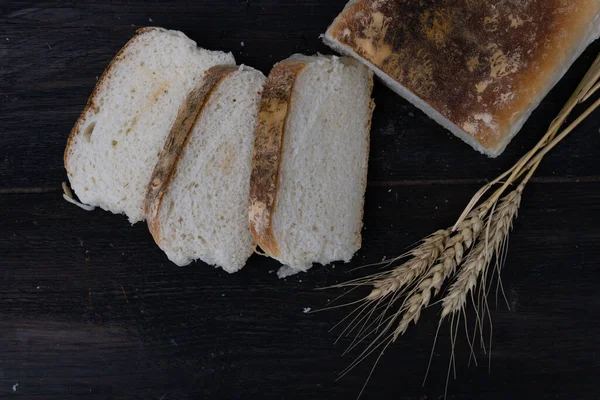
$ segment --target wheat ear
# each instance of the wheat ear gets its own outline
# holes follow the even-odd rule
[[[490,216],[484,232],[480,237],[474,248],[469,252],[457,274],[456,280],[450,287],[448,292],[442,301],[442,319],[451,314],[458,313],[464,309],[468,295],[476,286],[480,276],[485,275],[493,258],[500,255],[512,226],[514,220],[517,216],[524,186],[520,185],[517,189],[511,192],[502,199]]]
[[[488,211],[483,207],[479,208],[471,212],[467,218],[459,224],[446,243],[444,250],[434,266],[423,274],[418,284],[409,291],[401,311],[405,312],[394,333],[394,341],[400,335],[404,334],[407,330],[411,322],[417,323],[420,317],[422,310],[428,306],[432,297],[438,294],[444,283],[455,271],[458,265],[460,265],[465,255],[479,236],[483,227],[483,218]]]
[[[340,334],[338,340],[343,336],[347,336],[355,332],[355,337],[346,352],[351,350],[372,334],[382,329],[382,331],[373,342],[378,342],[391,328],[395,320],[393,316],[387,320],[384,319],[387,313],[408,288],[436,263],[443,251],[452,232],[448,229],[438,231],[422,240],[420,244],[400,257],[390,260],[387,264],[393,264],[402,259],[407,259],[391,270],[375,274],[356,280],[336,285],[338,287],[356,287],[366,285],[372,286],[371,292],[360,301],[361,305],[348,315],[346,319],[353,317]]]
[[[344,375],[378,349],[382,349],[371,373],[387,347],[406,331],[411,323],[419,320],[422,310],[429,305],[432,297],[439,294],[445,282],[451,278],[455,279],[442,301],[442,315],[439,326],[447,317],[451,319],[451,340],[453,349],[458,329],[458,322],[464,314],[466,327],[466,304],[469,293],[473,299],[474,290],[480,282],[479,296],[483,298],[486,307],[488,271],[493,259],[499,274],[504,257],[510,231],[517,215],[524,188],[538,167],[543,157],[556,146],[596,109],[600,107],[599,98],[576,119],[560,131],[567,118],[577,105],[586,101],[600,89],[600,55],[598,55],[592,66],[541,140],[512,167],[492,181],[482,187],[469,202],[453,227],[435,233],[424,240],[415,249],[384,264],[390,266],[404,259],[408,260],[388,271],[382,272],[331,287],[350,287],[371,286],[372,290],[366,297],[346,305],[361,304],[343,320],[355,315],[348,326],[340,336],[362,325],[347,352],[373,333],[374,339],[358,357],[341,375]],[[477,316],[476,326],[481,326],[483,314]],[[504,193],[516,184],[517,188],[507,194]],[[454,351],[449,364],[454,365]],[[486,196],[487,192],[498,186],[496,190]],[[378,312],[378,316],[372,320],[373,315]]]
[[[371,301],[378,300],[405,288],[421,277],[423,273],[433,266],[443,251],[450,235],[450,230],[440,230],[424,240],[419,246],[409,252],[410,259],[392,270],[384,277],[380,277],[377,281],[373,282],[373,288],[370,294],[365,299]]]

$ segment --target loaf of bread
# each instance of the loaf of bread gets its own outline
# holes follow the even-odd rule
[[[351,0],[324,35],[324,42],[343,54],[350,55],[370,66],[387,85],[478,151],[493,157],[501,153],[540,102],[588,45],[600,36],[600,0],[500,0],[496,1],[414,0]]]
[[[240,270],[256,247],[250,232],[248,218],[248,197],[254,138],[254,130],[257,118],[258,106],[265,77],[261,72],[245,66],[216,66],[210,68],[189,94],[180,109],[155,168],[146,194],[145,213],[150,231],[156,242],[165,252],[170,260],[181,267],[199,258],[209,264],[221,267],[231,273]]]
[[[250,185],[249,214],[251,230],[256,241],[266,254],[280,261],[284,266],[279,272],[280,278],[309,269],[313,263],[327,264],[337,260],[349,261],[361,246],[362,218],[368,159],[370,122],[374,104],[371,98],[373,75],[367,68],[351,58],[297,55],[275,65],[266,81],[259,109]]]
[[[201,49],[181,32],[167,30],[160,28],[144,28],[117,54],[97,84],[85,109],[77,121],[69,137],[64,156],[64,162],[71,185],[81,202],[117,213],[125,213],[132,224],[144,218],[143,209],[145,193],[153,170],[166,138],[174,122],[180,107],[189,92],[202,77],[205,71],[212,66],[222,64],[236,64],[232,54]]]

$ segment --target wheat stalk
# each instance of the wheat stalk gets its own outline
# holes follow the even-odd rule
[[[417,323],[424,308],[428,307],[434,297],[440,294],[443,286],[449,279],[455,279],[441,301],[442,305],[440,324],[447,318],[451,318],[451,340],[453,349],[461,314],[465,316],[465,326],[467,300],[470,296],[475,304],[474,292],[479,285],[478,295],[487,307],[487,283],[491,262],[496,261],[496,271],[499,275],[513,222],[517,216],[524,188],[535,172],[544,156],[567,136],[600,105],[600,99],[596,100],[576,119],[561,131],[563,124],[577,105],[586,101],[600,89],[600,54],[541,140],[512,167],[480,189],[469,202],[453,227],[436,232],[425,239],[411,251],[388,262],[388,267],[402,260],[406,260],[389,270],[333,286],[338,287],[352,287],[371,286],[371,292],[362,299],[351,304],[360,304],[347,318],[355,315],[341,335],[357,330],[356,337],[347,351],[351,350],[368,337],[374,337],[358,357],[340,376],[344,375],[378,349],[382,349],[371,373],[387,347],[406,331],[411,323]],[[482,327],[485,308],[482,313],[477,315],[476,327]],[[449,364],[454,365],[454,349]],[[504,194],[516,184],[516,189]],[[496,188],[490,195],[486,195],[492,188]]]
[[[388,332],[391,326],[382,319],[398,298],[420,278],[438,259],[444,250],[449,237],[452,233],[450,229],[437,231],[423,240],[416,247],[404,254],[384,263],[391,265],[407,259],[388,271],[378,273],[366,277],[336,285],[331,287],[358,287],[366,285],[372,286],[371,292],[365,297],[357,302],[346,304],[351,305],[357,303],[361,304],[341,322],[349,318],[350,322],[340,334],[338,340],[344,335],[348,336],[356,331],[355,337],[346,352],[351,350],[372,334],[383,327],[381,334]],[[334,306],[326,309],[336,308],[341,306]]]
[[[473,211],[467,220],[463,221],[455,233],[451,228],[438,231],[422,241],[422,243],[402,257],[412,257],[390,271],[369,276],[360,280],[343,283],[339,287],[369,284],[373,286],[369,295],[364,298],[359,312],[340,336],[352,333],[360,323],[364,327],[359,330],[349,349],[351,349],[370,333],[384,326],[383,333],[393,330],[394,334],[392,340],[396,340],[397,336],[405,332],[411,320],[417,322],[422,308],[427,306],[433,289],[436,293],[440,290],[445,279],[453,273],[456,266],[461,262],[464,252],[469,249],[482,230],[483,220],[486,210],[482,208]],[[397,299],[402,296],[407,291],[406,300],[396,313],[396,317],[405,312],[398,326],[394,328],[393,324],[382,324],[382,318]],[[374,321],[372,320],[378,308],[385,308]],[[379,307],[388,296],[392,296],[385,307]],[[375,324],[376,329],[369,331]]]

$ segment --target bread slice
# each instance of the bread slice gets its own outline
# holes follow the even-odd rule
[[[138,31],[112,61],[95,88],[85,109],[77,121],[69,137],[64,156],[64,162],[71,185],[81,202],[117,213],[125,213],[131,223],[142,221],[144,197],[154,166],[179,109],[188,93],[209,67],[220,64],[236,64],[232,54],[201,49],[181,32],[155,28],[145,28]]]
[[[209,69],[204,77],[190,93],[180,110],[153,173],[146,197],[145,212],[149,228],[156,242],[165,252],[170,260],[182,267],[197,259],[218,266],[231,273],[242,268],[256,246],[249,229],[247,209],[255,126],[261,93],[265,78],[261,72],[245,66],[216,66]]]
[[[324,42],[342,54],[353,56],[367,65],[393,90],[415,105],[436,121],[477,150],[492,157],[498,156],[522,127],[532,112],[588,45],[600,36],[600,0],[461,1],[447,0],[431,1],[351,0],[324,34]]]
[[[370,122],[374,104],[371,98],[373,79],[372,72],[351,58],[296,55],[275,65],[267,79],[260,105],[250,184],[249,216],[251,229],[256,242],[267,254],[286,265],[278,272],[281,277],[309,269],[313,263],[327,264],[337,260],[349,261],[361,246],[362,218],[368,159]]]

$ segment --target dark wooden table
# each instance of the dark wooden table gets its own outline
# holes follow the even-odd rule
[[[66,139],[104,67],[139,26],[156,25],[181,30],[205,48],[231,50],[238,61],[268,72],[273,63],[294,53],[331,52],[317,39],[344,5],[345,0],[259,1],[3,1],[0,11],[0,398],[42,399],[355,399],[374,361],[368,360],[336,383],[336,376],[353,358],[340,356],[350,339],[334,345],[336,333],[328,330],[345,315],[345,309],[306,315],[302,309],[323,307],[342,291],[314,289],[363,275],[369,271],[348,272],[351,268],[397,255],[422,236],[452,223],[479,185],[508,167],[539,139],[600,49],[599,43],[592,45],[545,100],[501,158],[492,160],[476,153],[385,87],[377,83],[363,247],[351,265],[316,267],[308,273],[279,281],[274,274],[277,263],[255,255],[242,272],[231,276],[200,263],[181,269],[172,265],[154,244],[143,222],[131,227],[125,218],[98,210],[87,213],[62,200],[60,184],[66,179],[62,159]],[[485,353],[477,351],[480,367],[468,366],[468,345],[460,335],[457,350],[457,379],[449,382],[449,399],[557,398],[564,399],[599,399],[600,358],[598,340],[600,333],[600,116],[598,112],[548,156],[525,195],[503,274],[510,310],[503,304],[492,310],[494,336],[490,372]],[[436,399],[443,395],[450,350],[448,328],[441,329],[427,385],[421,386],[440,312],[436,306],[424,314],[420,323],[386,352],[365,393],[363,399]]]

